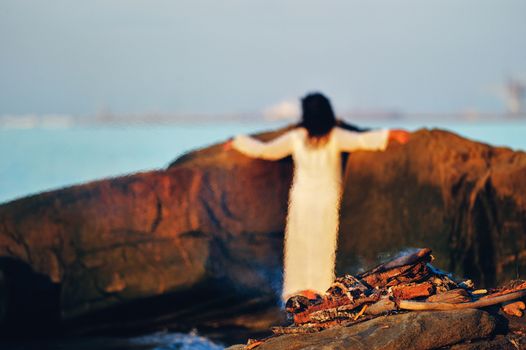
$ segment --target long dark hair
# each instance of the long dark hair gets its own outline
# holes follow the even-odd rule
[[[305,128],[308,132],[309,139],[316,141],[323,139],[332,129],[336,124],[336,119],[331,105],[329,99],[320,93],[316,92],[317,93],[311,93],[301,99],[302,105],[302,122],[298,125]]]

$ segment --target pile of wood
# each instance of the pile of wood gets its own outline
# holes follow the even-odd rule
[[[450,275],[433,267],[430,263],[433,259],[430,249],[421,249],[383,264],[356,276],[347,275],[337,279],[324,295],[312,299],[299,295],[287,300],[286,309],[292,320],[292,325],[285,327],[273,327],[272,330],[275,335],[295,333],[311,333],[338,325],[347,326],[385,314],[415,310],[450,310],[468,308],[478,308],[503,303],[508,303],[504,307],[505,312],[521,317],[525,306],[522,301],[511,302],[526,296],[526,281],[515,281],[503,287],[489,291],[484,289],[476,290],[471,280],[456,282]],[[247,348],[253,348],[262,341],[251,341]]]

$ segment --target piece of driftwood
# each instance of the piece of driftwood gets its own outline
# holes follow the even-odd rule
[[[355,309],[367,303],[374,303],[378,301],[380,296],[377,292],[376,294],[372,294],[368,297],[352,300],[342,298],[338,300],[325,300],[322,303],[314,305],[303,312],[294,315],[294,324],[302,324],[310,322],[323,322],[339,318],[347,318],[356,313]]]
[[[393,311],[397,309],[397,307],[394,301],[387,297],[384,297],[377,302],[370,305],[368,307],[365,311],[365,314],[369,315],[378,316]]]
[[[516,292],[507,294],[505,298],[503,296],[490,299],[486,299],[482,301],[472,302],[471,299],[466,291],[453,290],[448,293],[434,295],[423,302],[419,302],[406,300],[400,300],[398,304],[388,298],[382,299],[368,307],[365,314],[376,315],[381,315],[392,311],[401,310],[423,311],[426,310],[449,310],[471,308],[479,308],[493,305],[520,298],[526,295],[526,291],[523,293],[518,293]]]
[[[460,303],[471,302],[472,298],[470,294],[466,290],[461,288],[450,290],[443,293],[431,295],[425,300],[428,302],[436,302],[449,303],[453,304]]]
[[[423,302],[402,300],[398,303],[398,307],[403,310],[421,311],[428,310],[455,310],[471,308],[480,308],[498,304],[522,298],[526,296],[526,289],[492,297],[488,296],[483,299],[482,298],[476,301],[461,303],[432,302]]]
[[[440,274],[438,275],[434,274],[432,278],[429,279],[430,282],[432,282],[435,288],[435,294],[439,294],[447,292],[450,290],[452,290],[460,288],[467,290],[471,290],[472,289],[467,286],[469,285],[464,284],[464,287],[459,286],[462,285],[455,282],[455,281],[451,279],[449,275]]]
[[[432,259],[431,253],[431,249],[427,248],[422,248],[424,249],[419,249],[413,253],[407,254],[386,263],[381,264],[372,269],[361,274],[356,277],[363,280],[370,275],[383,272],[404,266],[411,266],[417,263],[422,261],[426,262],[430,262]]]
[[[394,286],[402,283],[419,282],[429,278],[431,272],[425,261],[420,261],[412,265],[407,265],[395,267],[391,269],[379,272],[369,274],[363,277],[363,281],[373,288],[381,288]]]
[[[337,299],[342,297],[346,297],[351,300],[358,298],[366,293],[370,289],[364,283],[355,277],[351,275],[345,275],[342,277],[336,278],[335,282],[330,286],[325,295],[327,299]]]
[[[512,281],[511,281],[507,284],[499,288],[493,290],[488,294],[481,297],[480,299],[490,298],[501,295],[507,294],[513,291],[522,290],[522,289],[526,289],[526,281],[520,280],[514,280]]]
[[[513,281],[502,287],[481,294],[474,288],[474,284],[469,280],[458,283],[448,274],[433,267],[430,263],[433,259],[430,249],[421,249],[378,266],[357,276],[347,275],[337,278],[324,295],[311,298],[301,295],[294,296],[286,302],[286,311],[292,316],[293,324],[287,327],[275,327],[271,328],[274,335],[311,333],[337,326],[350,326],[359,322],[398,311],[455,310],[470,308],[481,308],[498,304],[505,304],[503,308],[504,312],[520,317],[526,307],[525,303],[517,300],[526,297],[526,281]],[[250,349],[257,347],[263,341],[251,341]]]
[[[392,279],[398,276],[412,273],[409,271],[418,265],[424,265],[429,262],[432,261],[431,250],[427,248],[420,249],[413,253],[405,255],[383,264],[381,264],[370,270],[358,275],[357,278],[363,281],[373,287],[380,287],[387,286]]]
[[[424,297],[428,297],[434,293],[434,284],[428,281],[420,283],[413,283],[397,285],[392,288],[393,297],[397,300],[407,300]]]

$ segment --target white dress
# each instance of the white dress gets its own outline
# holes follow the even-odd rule
[[[316,147],[307,143],[308,134],[305,128],[295,128],[269,142],[262,142],[251,137],[239,135],[234,138],[233,147],[247,156],[271,160],[275,160],[291,155],[294,162],[294,173],[292,185],[289,195],[289,203],[285,233],[283,300],[300,291],[309,289],[323,294],[333,282],[339,221],[339,211],[342,187],[342,174],[340,153],[358,150],[384,150],[387,146],[389,131],[385,130],[360,133],[349,131],[336,127],[331,131],[326,143]]]

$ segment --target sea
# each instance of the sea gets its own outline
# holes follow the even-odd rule
[[[0,204],[25,196],[104,178],[120,176],[137,172],[164,168],[175,159],[187,152],[225,141],[236,134],[248,134],[271,130],[284,126],[288,122],[229,122],[178,123],[161,125],[138,124],[122,125],[86,125],[62,127],[36,127],[26,128],[0,127]],[[209,350],[224,349],[223,344],[214,343],[196,333],[186,334],[170,332],[162,332],[123,338],[52,339],[43,341],[31,340],[7,343],[0,341],[0,348],[17,350],[28,349],[129,349],[158,350],[170,349],[187,350]],[[377,128],[381,127],[402,128],[413,131],[423,128],[450,130],[470,139],[493,145],[508,147],[515,150],[526,151],[526,120],[458,121],[379,120],[358,122],[360,126]]]
[[[172,161],[186,152],[224,141],[237,134],[253,133],[270,130],[286,125],[286,122],[230,122],[216,123],[209,123],[154,125],[143,124],[63,127],[0,128],[0,203],[33,194],[104,178],[119,176],[142,171],[164,168]],[[413,131],[422,128],[438,128],[452,131],[471,139],[493,145],[509,147],[516,150],[526,150],[526,119],[510,121],[470,122],[465,121],[431,122],[406,121],[394,120],[361,122],[357,125],[376,128],[381,127],[390,127],[403,128]]]

